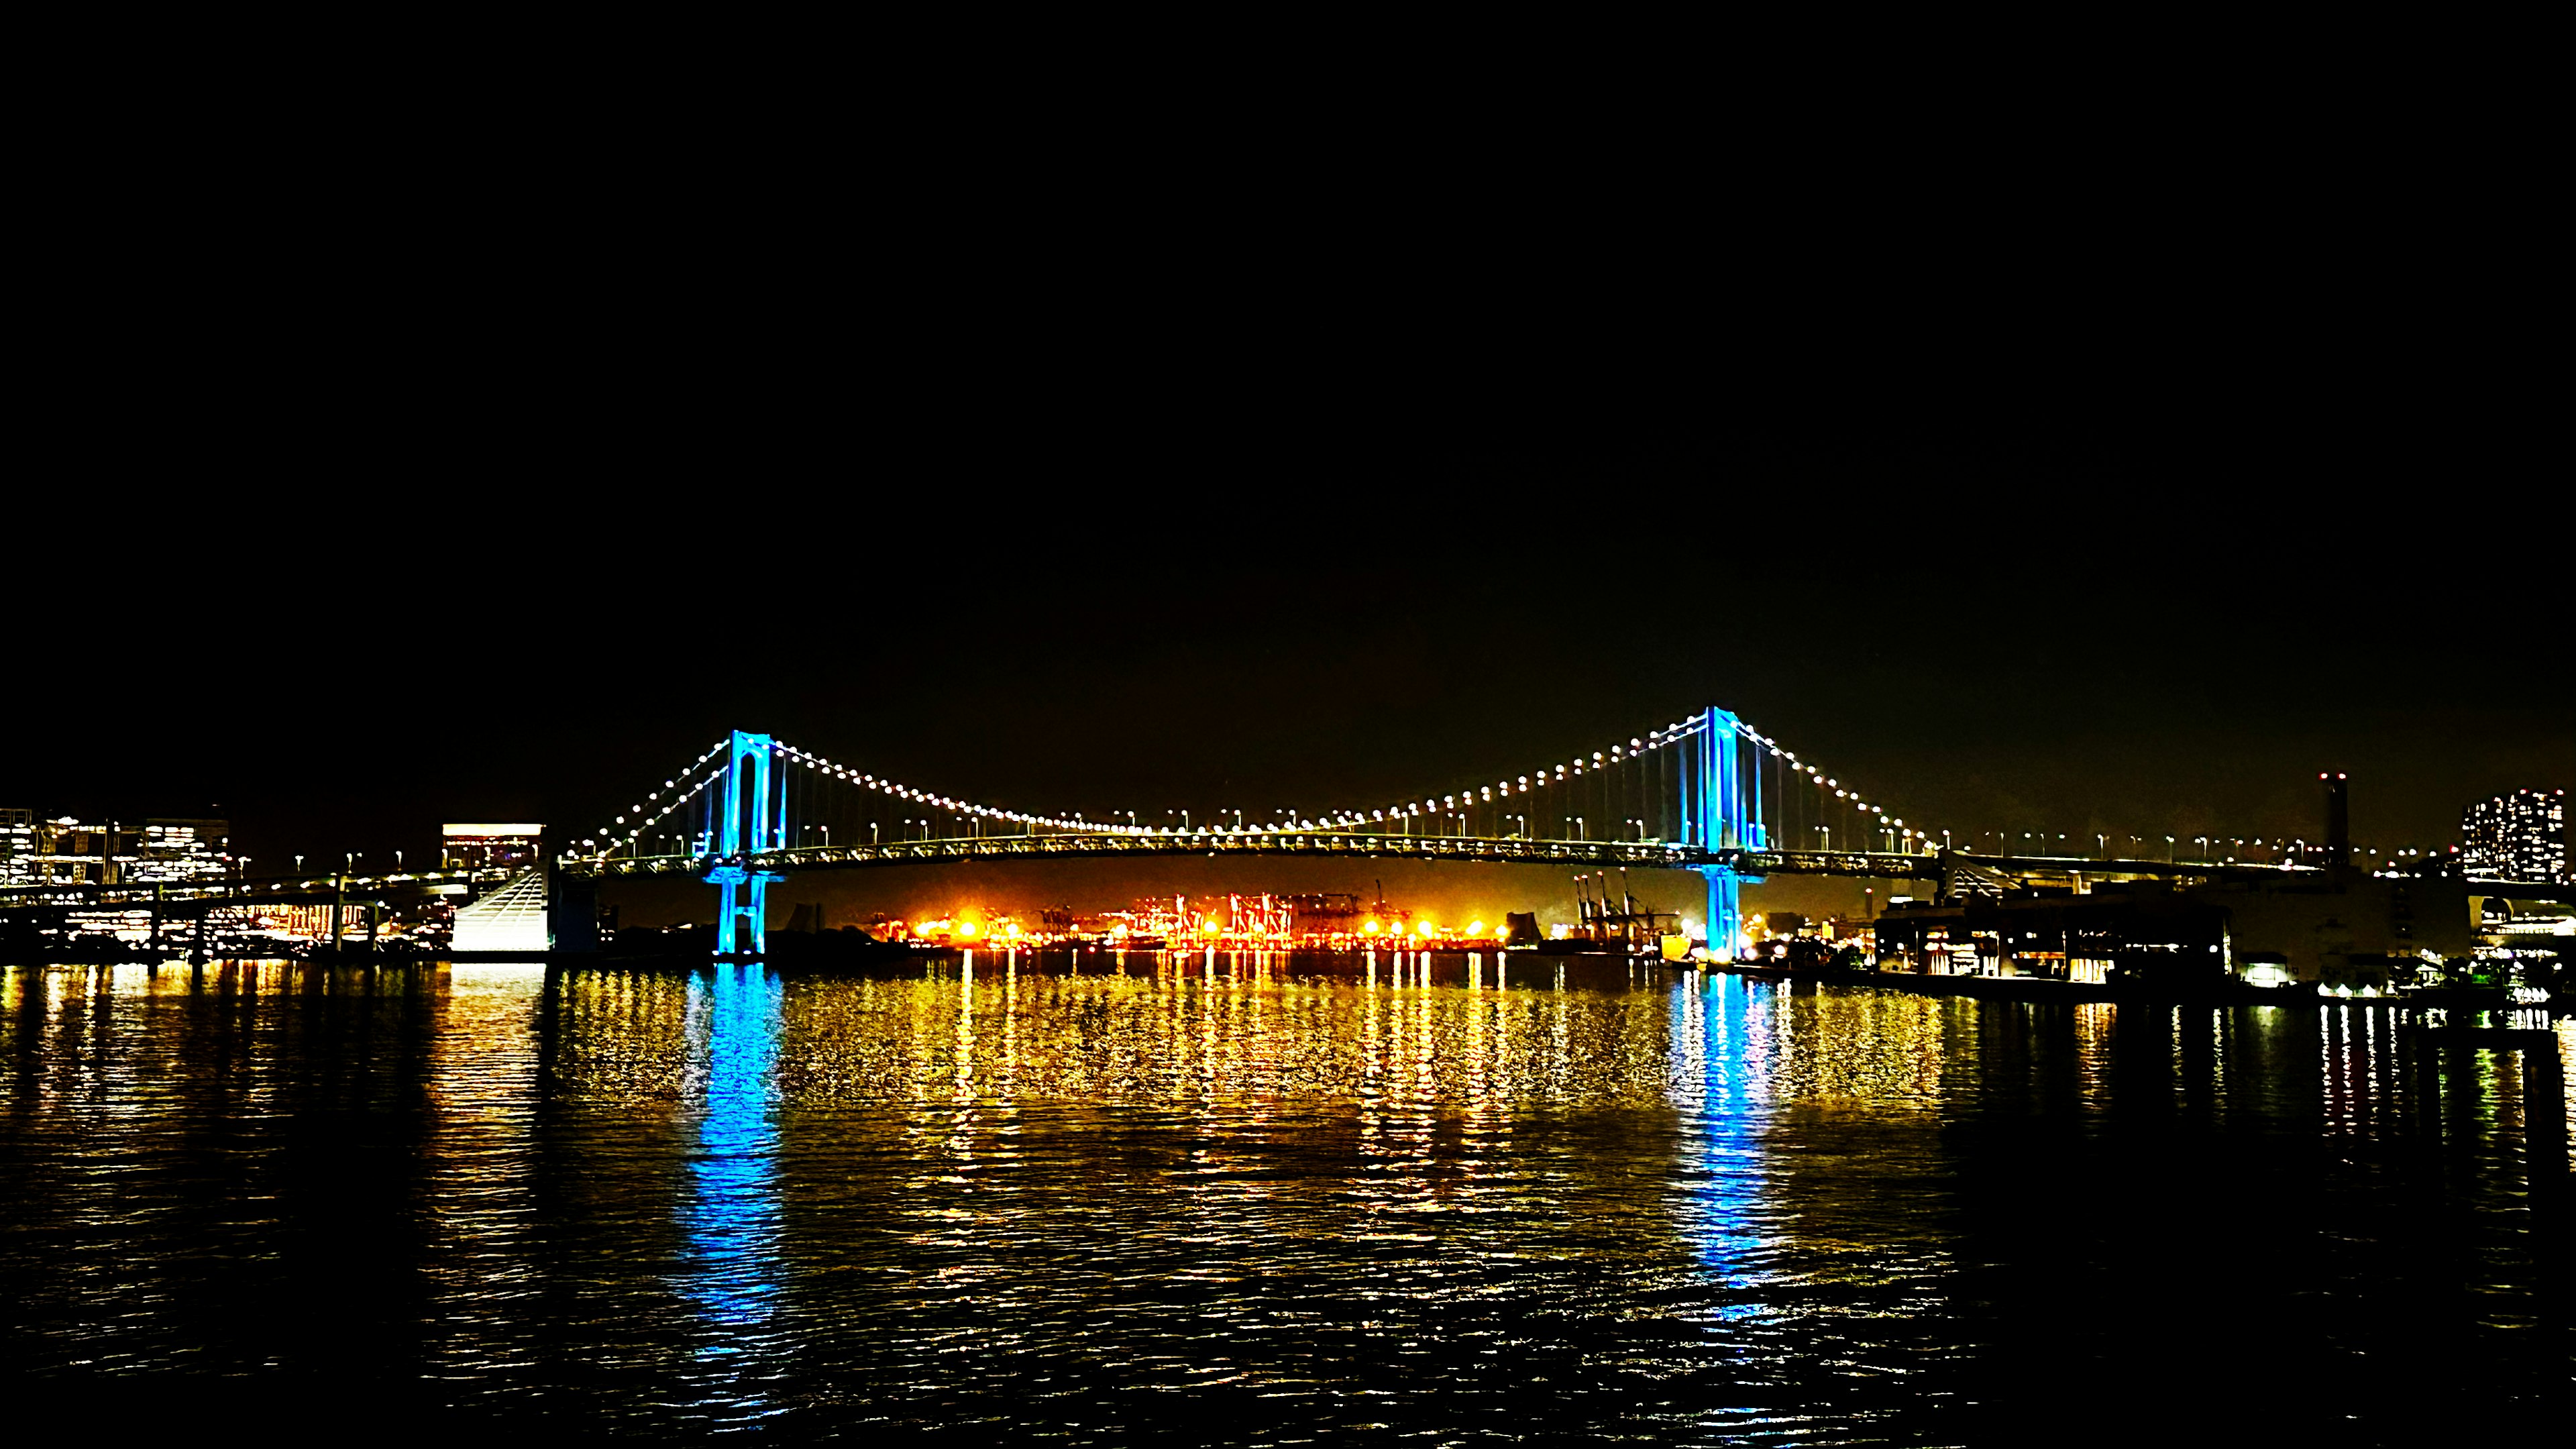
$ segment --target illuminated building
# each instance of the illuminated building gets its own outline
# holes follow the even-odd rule
[[[2463,813],[2461,861],[2468,875],[2483,879],[2563,883],[2569,879],[2565,839],[2566,828],[2564,790],[2523,789],[2473,804]]]
[[[229,821],[217,819],[147,819],[136,846],[135,859],[123,878],[140,882],[220,879],[229,869]]]
[[[35,822],[32,811],[24,809],[0,809],[0,885],[22,885],[39,883],[35,860],[36,850]]]
[[[535,865],[541,857],[542,825],[521,823],[443,823],[441,859],[442,869],[524,869]]]
[[[1949,902],[1894,902],[1874,923],[1833,923],[1832,937],[1875,935],[1875,954],[1883,969],[1932,974],[2021,975],[2086,982],[2129,981],[2176,987],[2205,986],[2233,978],[2264,986],[2299,985],[2378,994],[2412,982],[2420,962],[2468,955],[2473,946],[2468,899],[2458,881],[2319,872],[2222,880],[2183,888],[2163,881],[2093,882],[2089,890],[2042,887]]]
[[[73,817],[43,818],[23,809],[0,810],[0,884],[18,885],[64,883],[106,884],[191,881],[222,878],[231,868],[228,821],[216,819],[147,819],[138,826],[118,822],[84,823]]]

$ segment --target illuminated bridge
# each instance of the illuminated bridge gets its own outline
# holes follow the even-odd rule
[[[685,765],[553,864],[557,884],[685,875],[718,888],[717,955],[764,954],[767,888],[796,872],[950,862],[1196,856],[1300,856],[1691,870],[1706,880],[1709,940],[1740,939],[1739,886],[1779,874],[1926,881],[1941,899],[1999,892],[2040,881],[2281,873],[2305,868],[2280,864],[1988,854],[1952,849],[1949,833],[1907,821],[1721,708],[1521,773],[1364,806],[1203,819],[1175,809],[1165,821],[1041,814],[953,797],[854,768],[763,734],[737,731]],[[410,895],[459,894],[501,884],[524,895],[536,879],[512,882],[506,874],[423,871],[365,876],[339,873],[167,884],[55,884],[0,889],[0,913],[151,908],[157,941],[160,919],[231,905],[331,903],[335,941],[342,907],[369,910]]]
[[[573,880],[684,875],[718,887],[717,955],[764,953],[767,888],[793,872],[963,861],[1194,856],[1396,857],[1434,861],[1693,870],[1706,879],[1709,940],[1734,941],[1741,928],[1740,885],[1780,873],[1936,881],[1941,894],[1999,889],[2036,875],[2073,870],[2096,876],[2211,874],[2208,862],[2025,859],[1951,851],[1944,833],[1903,819],[1726,711],[1713,708],[1688,719],[1511,777],[1463,783],[1390,802],[1248,819],[1240,811],[1198,820],[1182,810],[1159,822],[1046,815],[960,799],[869,773],[762,734],[736,731],[649,791],[557,866]]]

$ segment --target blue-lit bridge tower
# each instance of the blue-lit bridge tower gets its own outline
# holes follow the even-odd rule
[[[751,855],[784,841],[785,800],[782,780],[773,805],[772,736],[733,730],[723,795],[724,803],[713,851],[715,862],[704,879],[721,890],[715,955],[765,955],[766,887],[785,878],[782,874],[753,867]],[[737,926],[746,909],[750,919],[748,949],[740,943]],[[751,787],[746,801],[745,783]]]
[[[1736,715],[1714,707],[1705,712],[1682,773],[1683,813],[1693,843],[1710,852],[1762,850],[1769,846],[1762,818],[1760,770]],[[1731,864],[1699,866],[1708,886],[1707,938],[1712,956],[1731,960],[1743,944],[1739,886],[1761,878],[1741,875]]]

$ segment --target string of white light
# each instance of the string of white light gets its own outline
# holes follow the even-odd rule
[[[1857,790],[1842,787],[1838,779],[1827,775],[1818,767],[1803,761],[1777,742],[1739,721],[1737,725],[1737,734],[1782,761],[1791,772],[1800,774],[1819,791],[1832,790],[1837,800],[1844,800],[1858,813],[1876,818],[1886,827],[1900,832],[1900,839],[1928,838],[1935,832],[1925,829],[1908,829],[1901,818],[1888,817],[1884,807],[1862,800]]]
[[[1593,752],[1588,757],[1580,753],[1564,764],[1542,764],[1533,775],[1521,775],[1486,784],[1480,783],[1425,797],[1417,803],[1409,799],[1378,808],[1329,811],[1312,819],[1291,820],[1291,827],[1303,830],[1347,829],[1373,824],[1396,823],[1443,811],[1504,802],[1639,758],[1651,750],[1663,748],[1703,731],[1706,721],[1693,718]]]
[[[1425,797],[1418,805],[1410,800],[1367,811],[1333,811],[1315,821],[1294,822],[1302,829],[1344,829],[1360,825],[1398,821],[1469,805],[1491,804],[1553,786],[1563,785],[1701,735],[1709,725],[1706,716],[1680,721],[1586,755],[1578,754],[1564,764],[1541,764],[1536,773]],[[1830,790],[1858,813],[1880,820],[1907,839],[1933,832],[1908,830],[1902,818],[1888,817],[1885,807],[1862,800],[1856,789],[1851,789],[1740,719],[1733,725],[1737,737],[1778,759],[1821,791]]]
[[[1109,823],[1012,811],[944,796],[865,773],[786,743],[773,743],[774,750],[796,764],[827,777],[898,798],[983,819],[1085,832],[1132,834],[1156,834],[1154,827],[1125,826]]]
[[[661,791],[648,792],[645,800],[630,806],[627,812],[616,816],[614,823],[601,825],[597,839],[606,841],[594,858],[605,859],[622,846],[635,844],[653,827],[724,774],[721,768],[692,784],[688,790],[676,795],[648,819],[642,815],[647,805],[660,799]],[[726,751],[728,742],[720,741],[664,783],[663,790],[677,790],[680,781],[690,779],[700,768]],[[638,823],[621,838],[616,835],[616,826],[627,824],[629,816],[637,817]]]
[[[1284,825],[1180,827],[1139,825],[1015,811],[947,796],[863,772],[785,742],[772,742],[776,756],[826,777],[899,799],[980,819],[1076,832],[1129,835],[1256,834],[1281,829],[1300,831],[1341,830],[1402,822],[1443,811],[1502,802],[1619,766],[1699,735],[1708,727],[1706,717],[1693,717],[1561,763],[1541,764],[1533,775],[1522,775],[1366,810],[1334,810],[1312,818],[1293,815]],[[1758,730],[1738,720],[1734,729],[1739,738],[1771,755],[1810,785],[1911,839],[1934,832],[1907,829],[1904,823]],[[662,796],[657,790],[599,829],[607,843],[599,852],[600,859],[643,838],[653,827],[725,775],[720,766],[675,795],[648,818],[643,811]],[[663,784],[672,791],[726,751],[721,741]],[[621,837],[615,831],[633,816],[638,822]]]

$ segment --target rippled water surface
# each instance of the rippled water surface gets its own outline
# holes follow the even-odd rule
[[[1364,962],[1099,956],[957,962],[830,978],[465,966],[374,975],[300,967],[8,969],[0,1002],[0,1271],[9,1373],[55,1389],[113,1380],[215,1404],[360,1405],[365,1415],[552,1420],[569,1429],[665,1435],[756,1425],[797,1433],[1284,1444],[1356,1437],[1445,1444],[1596,1436],[1665,1442],[1941,1443],[2285,1430],[2351,1440],[2403,1438],[2420,1419],[2503,1425],[2567,1391],[2567,1212],[2528,1188],[2523,1061],[2511,1051],[2462,1054],[2437,1134],[2407,1109],[2388,1010],[2013,1005],[1594,968]]]

